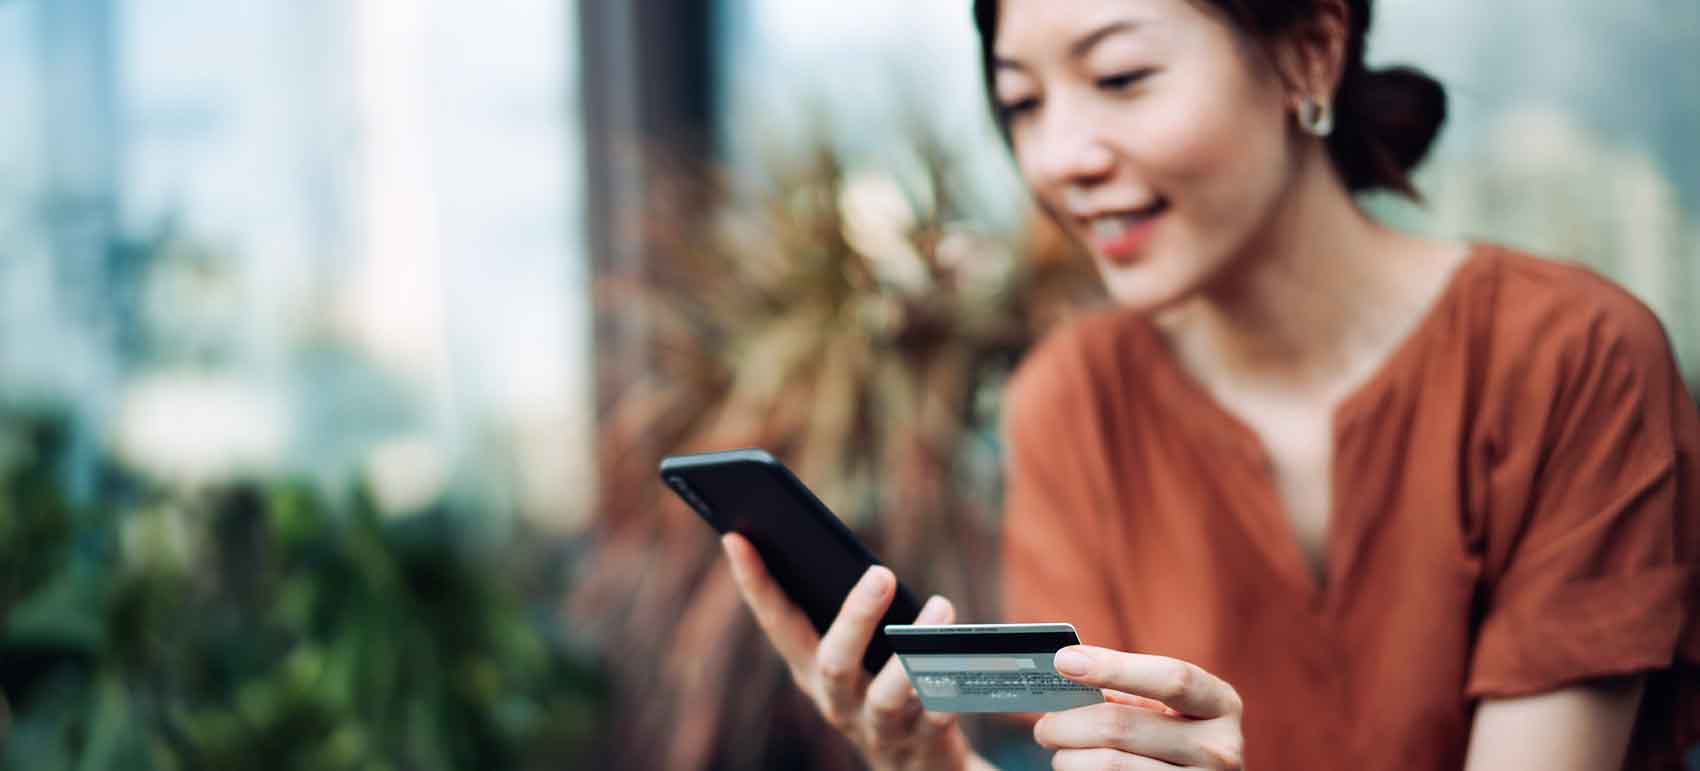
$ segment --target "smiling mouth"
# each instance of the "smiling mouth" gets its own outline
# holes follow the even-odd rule
[[[1117,262],[1126,262],[1136,255],[1148,238],[1157,220],[1168,208],[1167,200],[1159,199],[1147,206],[1139,209],[1103,213],[1080,219],[1086,226],[1090,242],[1096,251]]]

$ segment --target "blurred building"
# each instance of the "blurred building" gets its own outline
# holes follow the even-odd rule
[[[590,445],[588,293],[583,240],[582,156],[572,3],[521,0],[468,6],[436,0],[254,0],[5,0],[0,5],[0,166],[0,398],[71,402],[94,443],[110,442],[127,397],[139,385],[189,381],[233,388],[285,422],[286,449],[275,470],[346,476],[389,443],[430,448],[445,471],[438,484],[560,518],[582,509]],[[216,444],[221,437],[202,432],[175,441]]]
[[[1700,239],[1700,152],[1692,138],[1700,135],[1700,69],[1685,65],[1700,38],[1700,4],[1649,0],[1602,4],[1570,0],[1524,0],[1486,5],[1455,0],[1381,0],[1371,57],[1382,62],[1414,62],[1435,74],[1448,88],[1451,117],[1430,163],[1419,174],[1417,183],[1429,193],[1430,207],[1400,212],[1408,225],[1431,232],[1489,238],[1588,264],[1634,291],[1661,316],[1693,385],[1700,381]]]

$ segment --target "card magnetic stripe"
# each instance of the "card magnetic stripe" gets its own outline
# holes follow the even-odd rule
[[[894,651],[901,654],[990,654],[1051,653],[1079,642],[1074,634],[1067,632],[1052,633],[944,634],[935,635],[889,634],[885,636]]]

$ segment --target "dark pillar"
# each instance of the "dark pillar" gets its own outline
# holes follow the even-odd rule
[[[716,60],[713,51],[716,14],[715,0],[580,0],[581,84],[586,132],[588,200],[587,227],[596,275],[621,275],[642,269],[641,245],[617,236],[632,233],[618,222],[641,207],[645,185],[658,172],[649,153],[656,150],[706,161],[714,149]]]
[[[660,158],[687,159],[684,169],[709,162],[714,147],[716,59],[714,55],[716,0],[580,0],[581,71],[586,161],[586,232],[593,288],[621,281],[642,282],[656,269],[644,241],[642,222],[650,189],[663,175],[680,173],[681,164]],[[596,392],[599,411],[626,385],[649,370],[650,348],[646,320],[640,314],[599,307],[595,317]]]

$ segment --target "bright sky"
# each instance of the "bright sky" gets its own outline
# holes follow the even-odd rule
[[[764,38],[782,45],[823,49],[862,46],[892,47],[908,44],[923,45],[935,51],[966,44],[970,51],[974,40],[969,0],[860,0],[856,3],[837,0],[748,0],[752,19]]]

